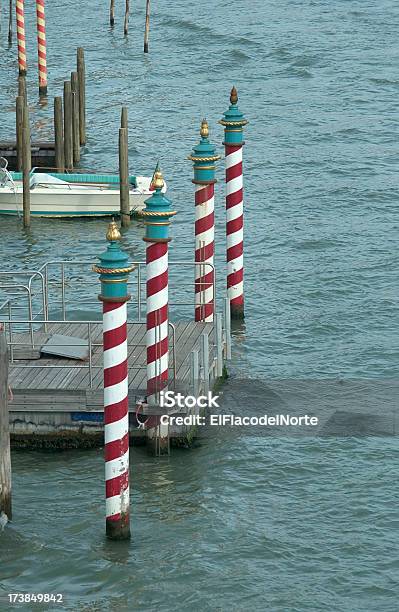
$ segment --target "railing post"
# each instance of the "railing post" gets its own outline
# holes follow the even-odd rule
[[[205,395],[209,393],[210,388],[209,371],[209,337],[207,332],[203,332],[201,336],[201,351],[202,363],[204,378],[204,391]]]
[[[216,349],[217,363],[217,377],[222,377],[223,373],[223,333],[222,318],[221,313],[216,313],[215,322]]]
[[[199,364],[199,351],[194,349],[191,353],[191,379],[193,390],[194,396],[198,398],[199,392],[199,381],[200,377]]]
[[[231,360],[231,321],[230,302],[229,298],[224,298],[224,321],[225,331],[226,353],[226,359]]]
[[[4,525],[7,520],[11,520],[12,516],[11,497],[12,490],[11,487],[11,462],[10,445],[9,422],[8,399],[8,360],[7,345],[5,335],[1,328],[0,333],[0,524]]]

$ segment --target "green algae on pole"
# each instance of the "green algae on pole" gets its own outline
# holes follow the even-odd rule
[[[11,494],[12,496],[11,477],[11,463],[10,444],[9,421],[8,398],[9,400],[8,373],[9,364],[8,359],[7,343],[4,332],[0,325],[0,516],[3,512],[10,521],[12,517]]]

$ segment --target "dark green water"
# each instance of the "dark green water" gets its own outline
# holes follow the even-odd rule
[[[201,117],[209,118],[213,140],[222,143],[221,128],[216,123],[226,109],[230,85],[237,84],[241,106],[250,122],[246,131],[245,164],[246,208],[246,324],[235,330],[231,381],[226,384],[223,409],[263,410],[264,397],[248,379],[396,379],[398,370],[398,113],[399,7],[394,1],[290,0],[185,3],[160,1],[154,5],[149,58],[141,55],[144,2],[132,6],[130,39],[122,40],[121,9],[114,32],[107,28],[107,3],[63,3],[58,0],[47,7],[50,93],[60,95],[64,78],[74,66],[74,49],[81,44],[86,48],[88,80],[88,145],[82,160],[86,167],[117,169],[117,130],[121,103],[129,105],[131,170],[150,174],[159,157],[178,213],[173,225],[172,259],[192,258],[193,202],[190,161],[185,160],[197,140]],[[133,540],[128,546],[107,543],[103,536],[103,453],[13,454],[14,521],[0,536],[0,592],[63,592],[66,610],[210,610],[394,612],[398,609],[398,448],[396,437],[373,434],[372,426],[361,435],[300,437],[256,435],[249,431],[233,433],[215,428],[204,431],[197,448],[160,460],[149,459],[139,448],[131,451]],[[80,256],[93,260],[103,248],[105,222],[34,221],[30,232],[23,232],[17,219],[0,222],[0,254],[4,267],[36,267],[47,259]],[[12,135],[17,51],[6,49],[3,29],[0,72],[1,138]],[[44,138],[50,134],[51,110],[35,106],[35,74],[29,78],[35,133]],[[217,190],[217,261],[220,280],[224,273],[223,180]],[[135,224],[124,237],[124,246],[134,258],[144,258],[143,228]],[[35,63],[33,7],[27,6],[29,63]],[[377,414],[382,406],[377,399],[372,410]]]

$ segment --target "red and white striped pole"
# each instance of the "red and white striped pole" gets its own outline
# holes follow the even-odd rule
[[[46,50],[46,34],[45,11],[45,0],[36,0],[37,30],[38,58],[39,86],[39,95],[43,96],[47,96],[47,73]]]
[[[17,34],[18,56],[18,60],[19,74],[22,76],[26,75],[27,69],[26,51],[25,40],[25,32],[24,9],[24,0],[16,0],[16,14]]]
[[[195,321],[202,322],[212,322],[214,314],[214,239],[215,232],[214,213],[214,186],[216,182],[215,173],[215,161],[221,157],[215,154],[215,147],[209,142],[209,129],[207,121],[203,119],[200,130],[201,140],[189,157],[193,162],[195,191],[195,262],[199,264],[195,266]]]
[[[146,208],[140,212],[146,226],[146,235],[143,240],[147,243],[146,252],[146,277],[147,313],[146,317],[147,329],[146,337],[147,355],[147,402],[151,404],[158,403],[160,391],[165,390],[168,384],[169,370],[169,344],[168,340],[169,330],[168,307],[168,251],[170,218],[177,213],[171,209],[171,202],[162,192],[164,182],[162,172],[158,169],[154,174],[153,183],[154,191],[151,197],[146,200]],[[156,455],[167,453],[169,448],[168,431],[168,426],[161,423],[157,417],[147,420],[147,441]]]
[[[134,269],[128,263],[128,257],[121,250],[119,245],[120,235],[116,223],[112,222],[109,226],[107,236],[109,243],[107,251],[100,256],[100,265],[92,267],[94,271],[100,274],[102,290],[99,298],[103,303],[104,410],[105,483],[106,487],[106,534],[111,540],[130,539],[129,500],[129,437],[128,392],[127,331],[127,311],[126,302],[131,298],[127,293],[128,274]]]
[[[238,95],[234,86],[231,91],[230,100],[231,104],[220,123],[225,126],[224,135],[226,169],[226,228],[227,250],[227,292],[230,303],[231,317],[235,319],[244,319],[244,294],[243,227],[244,223],[243,208],[243,176],[242,161],[243,133],[243,126],[248,123],[237,107]]]

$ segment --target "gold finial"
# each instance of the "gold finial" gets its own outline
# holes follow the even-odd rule
[[[208,123],[206,119],[203,119],[201,123],[200,135],[204,138],[208,138],[209,136],[209,128]]]
[[[230,98],[231,105],[232,104],[237,104],[238,98],[237,90],[236,89],[234,85],[231,91]]]
[[[120,232],[116,223],[113,219],[112,222],[109,224],[106,236],[107,241],[116,241],[120,240],[121,236]]]
[[[155,189],[162,189],[164,186],[164,182],[162,173],[159,169],[155,172],[154,177],[153,185]]]

